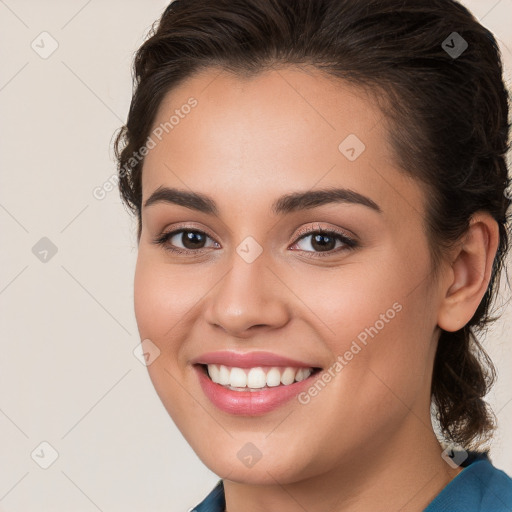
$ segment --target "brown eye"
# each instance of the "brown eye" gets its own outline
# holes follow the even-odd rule
[[[302,235],[293,247],[297,246],[300,250],[311,254],[312,257],[321,256],[327,256],[338,253],[342,251],[351,249],[357,247],[357,242],[348,237],[344,234],[336,231],[318,230],[318,229]],[[299,243],[310,238],[309,243],[304,243],[302,247],[299,246]]]
[[[311,247],[312,246],[314,250],[323,251],[333,250],[336,245],[336,237],[330,235],[319,234],[312,235]]]
[[[174,237],[178,236],[178,240],[182,243],[185,248],[193,250],[194,249],[203,248],[206,241],[206,235],[200,232],[194,231],[187,231],[183,230],[173,237],[171,237],[170,242]],[[181,233],[181,238],[179,238],[179,233]]]
[[[153,241],[154,243],[162,246],[168,251],[181,254],[197,252],[208,247],[205,245],[209,239],[214,242],[214,247],[218,246],[217,242],[215,242],[205,233],[199,230],[185,229],[181,229],[163,234]]]

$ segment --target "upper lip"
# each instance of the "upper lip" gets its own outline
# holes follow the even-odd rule
[[[293,359],[269,352],[261,351],[247,352],[243,353],[231,351],[217,351],[205,353],[191,360],[191,364],[221,364],[227,366],[246,368],[250,368],[260,366],[274,366],[287,367],[310,368],[319,368],[319,365]]]

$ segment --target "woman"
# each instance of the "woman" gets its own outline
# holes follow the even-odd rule
[[[128,119],[116,140],[121,196],[138,218],[138,257],[135,275],[135,313],[153,385],[174,422],[206,466],[222,478],[195,511],[471,511],[512,510],[512,480],[492,464],[482,444],[491,438],[495,418],[483,399],[493,381],[493,367],[473,333],[493,320],[488,316],[507,249],[507,194],[508,104],[496,39],[459,3],[447,0],[369,0],[174,0],[135,57],[136,84]]]

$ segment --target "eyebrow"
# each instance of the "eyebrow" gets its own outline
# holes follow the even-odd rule
[[[381,207],[370,198],[350,189],[342,188],[328,188],[317,190],[289,193],[280,197],[272,204],[271,211],[276,215],[282,215],[298,211],[335,203],[359,204],[367,207],[377,212],[382,213]],[[213,199],[203,194],[194,192],[161,186],[153,192],[144,204],[144,208],[157,203],[166,203],[178,205],[207,214],[218,215],[219,211],[217,205]]]

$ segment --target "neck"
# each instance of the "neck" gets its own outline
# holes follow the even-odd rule
[[[410,414],[402,429],[391,439],[380,440],[380,447],[374,443],[353,448],[338,465],[312,477],[283,485],[275,479],[275,484],[258,485],[239,483],[224,479],[227,512],[265,512],[269,510],[279,510],[283,512],[294,512],[305,509],[309,512],[366,512],[370,510],[399,510],[403,512],[421,512],[462,469],[452,469],[441,457],[442,449],[433,431],[414,414]]]

